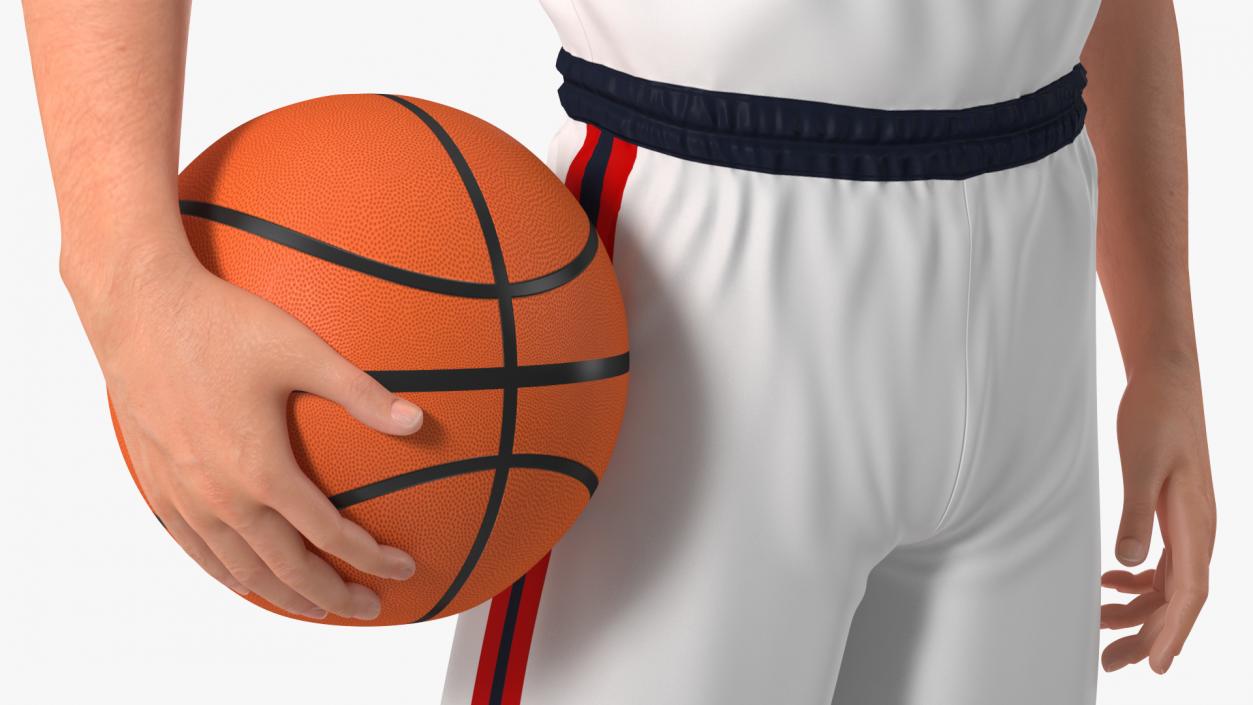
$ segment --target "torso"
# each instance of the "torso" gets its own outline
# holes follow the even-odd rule
[[[798,98],[881,109],[945,109],[992,103],[1013,98],[1048,84],[1075,66],[1100,0],[629,0],[540,0],[558,32],[562,45],[576,56],[648,79],[714,90]]]

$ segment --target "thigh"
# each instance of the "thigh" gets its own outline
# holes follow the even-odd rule
[[[1022,705],[1095,704],[1098,602],[1090,511],[1085,509],[1042,529],[1035,528],[996,540],[981,539],[944,546],[917,546],[898,549],[871,572],[864,597],[852,622],[832,705],[1000,705],[1011,702]]]
[[[1078,704],[1095,702],[1099,608],[1099,536],[1095,418],[1093,171],[1088,141],[1081,139],[1037,163],[967,181],[972,227],[970,310],[967,338],[968,390],[962,458],[945,511],[929,537],[897,547],[870,575],[866,594],[852,625],[834,700],[835,705],[990,705],[1003,703]]]

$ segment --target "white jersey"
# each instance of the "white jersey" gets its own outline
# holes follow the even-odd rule
[[[1076,65],[1100,0],[540,0],[555,26],[563,46],[575,56],[646,79],[713,90],[807,99],[839,104],[887,109],[949,109],[997,102],[1019,96],[1046,84]]]

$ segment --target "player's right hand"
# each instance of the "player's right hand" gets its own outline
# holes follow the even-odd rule
[[[421,409],[395,396],[341,356],[304,325],[278,307],[211,274],[186,247],[152,248],[127,254],[122,263],[74,262],[62,254],[62,273],[106,380],[109,394],[135,473],[153,510],[185,551],[209,574],[241,594],[253,592],[282,609],[316,619],[331,613],[364,621],[378,616],[380,598],[365,586],[345,581],[329,563],[308,549],[305,541],[365,572],[403,581],[416,571],[412,557],[395,547],[379,545],[364,528],[344,517],[296,464],[288,435],[287,408],[289,395],[296,390],[313,393],[340,404],[359,421],[383,433],[407,436],[422,425]],[[177,232],[142,239],[146,242],[187,242],[180,226]]]

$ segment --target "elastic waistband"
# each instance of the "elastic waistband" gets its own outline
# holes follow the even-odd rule
[[[1087,81],[1085,68],[1077,64],[1069,73],[1033,93],[998,103],[951,110],[882,110],[795,99],[705,90],[643,79],[575,57],[562,49],[555,64],[565,80],[558,91],[562,106],[571,118],[591,124],[647,149],[698,162],[776,174],[879,181],[962,179],[1035,161],[1071,143],[1083,128],[1086,107],[1081,95]]]

